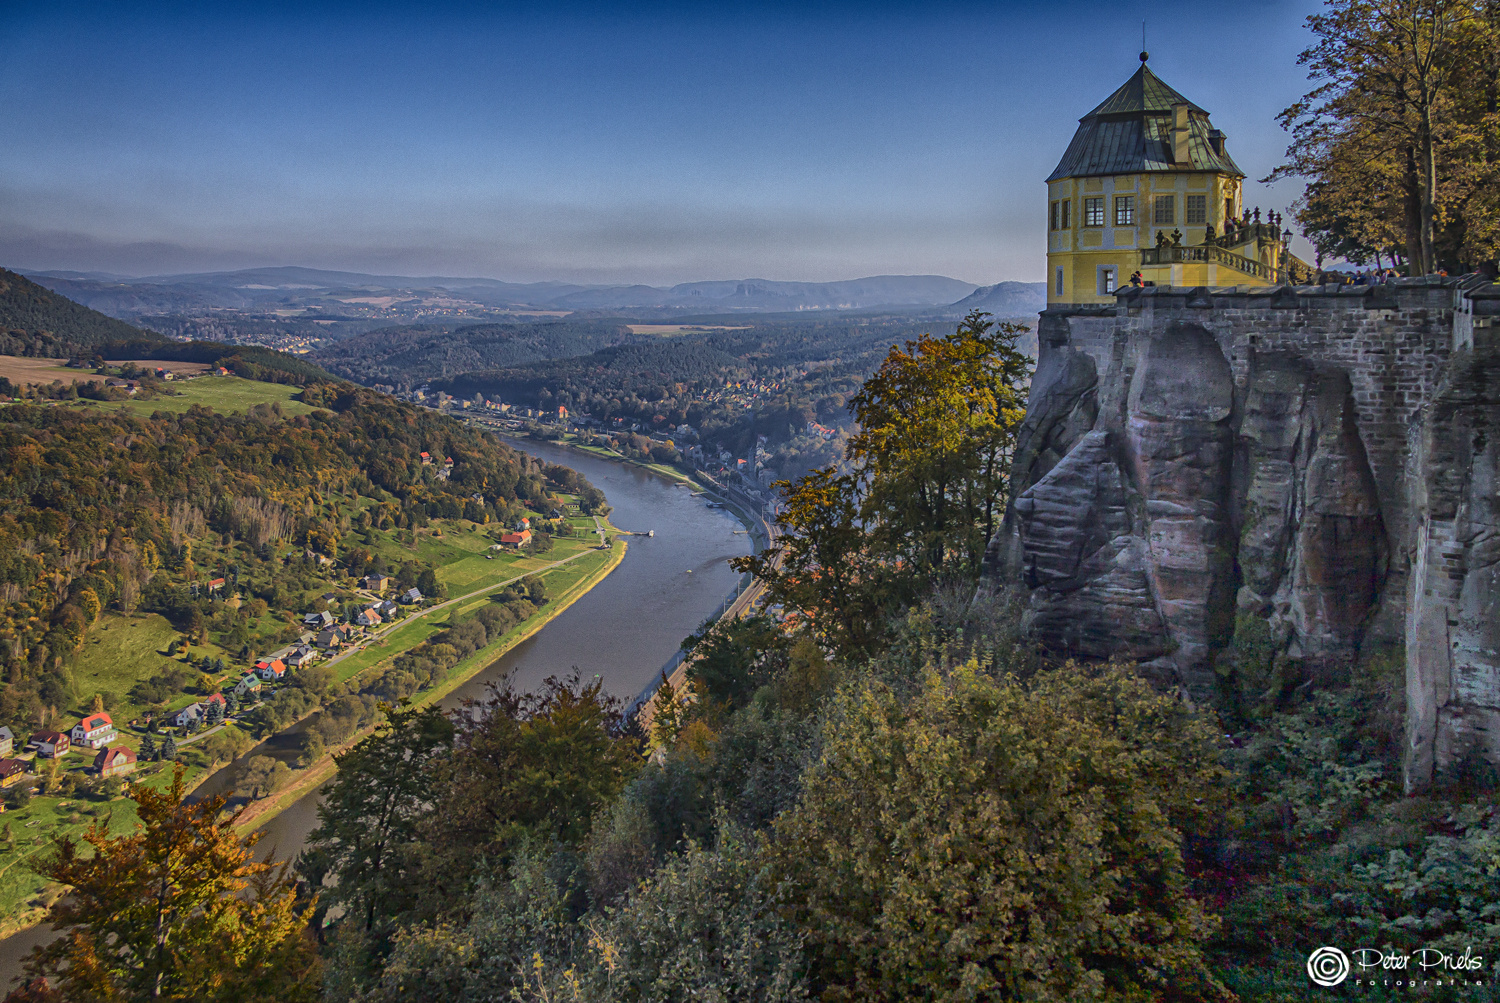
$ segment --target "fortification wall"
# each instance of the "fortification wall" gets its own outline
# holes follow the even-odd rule
[[[1486,498],[1500,422],[1490,383],[1497,287],[1434,277],[1365,287],[1155,288],[1121,290],[1115,305],[1051,308],[1040,319],[1038,369],[1017,449],[1012,508],[991,557],[994,573],[1026,583],[1031,595],[1030,627],[1047,648],[1076,657],[1129,657],[1201,700],[1225,698],[1224,651],[1245,623],[1264,623],[1284,665],[1313,678],[1336,678],[1376,646],[1408,648],[1408,783],[1420,787],[1436,769],[1478,748],[1500,759],[1500,630],[1480,622],[1498,611],[1486,569],[1500,561],[1500,524]]]

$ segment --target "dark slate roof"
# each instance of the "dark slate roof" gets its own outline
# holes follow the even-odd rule
[[[1215,154],[1208,140],[1213,127],[1206,112],[1164,83],[1143,63],[1136,73],[1100,105],[1083,117],[1070,145],[1048,181],[1069,177],[1092,176],[1181,169],[1222,172],[1239,177],[1245,176],[1228,154]],[[1191,168],[1175,167],[1171,160],[1172,107],[1176,104],[1186,104],[1189,109],[1189,152]]]

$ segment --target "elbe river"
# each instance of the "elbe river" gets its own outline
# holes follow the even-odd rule
[[[457,709],[466,698],[483,698],[489,685],[507,679],[519,690],[533,689],[549,675],[564,675],[576,666],[585,677],[599,674],[608,691],[629,703],[736,585],[738,577],[727,565],[727,559],[751,552],[751,539],[736,518],[680,485],[644,469],[529,439],[510,444],[536,457],[573,468],[604,492],[611,507],[610,521],[622,530],[655,532],[655,537],[630,536],[625,558],[613,572],[558,617],[449,695],[443,702],[445,709]],[[290,806],[265,825],[258,856],[294,857],[317,822],[318,790]],[[44,925],[0,941],[0,995],[7,991],[30,949],[57,936]],[[294,756],[295,742],[285,739],[252,752]],[[232,766],[208,780],[201,789],[221,789],[232,780]]]

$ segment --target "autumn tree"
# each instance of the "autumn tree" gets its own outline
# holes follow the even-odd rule
[[[1217,924],[1192,895],[1184,860],[1184,833],[1206,831],[1224,799],[1213,726],[1123,668],[1062,667],[1027,684],[988,675],[971,663],[946,675],[930,669],[911,695],[874,681],[846,689],[827,716],[820,758],[804,776],[801,803],[777,819],[769,852],[773,871],[788,887],[789,910],[811,943],[815,986],[825,1000],[1211,1000],[1226,996],[1207,970],[1201,949]]]
[[[294,888],[284,866],[252,860],[259,832],[240,837],[234,828],[238,815],[224,813],[226,798],[222,795],[187,804],[183,768],[176,768],[171,786],[162,792],[134,784],[129,793],[138,806],[141,825],[129,834],[110,837],[107,821],[97,821],[82,837],[88,849],[69,836],[58,838],[55,853],[38,866],[39,873],[71,889],[51,910],[50,922],[65,935],[31,955],[27,972],[48,978],[69,1001],[113,1001],[157,999],[207,1001],[310,1001],[317,997],[318,971]]]
[[[847,444],[848,473],[829,467],[778,486],[783,496],[779,539],[763,553],[731,562],[737,570],[752,572],[765,583],[770,601],[796,611],[831,648],[850,654],[870,653],[881,645],[890,614],[911,604],[940,581],[977,581],[987,547],[1003,515],[1015,433],[1023,416],[1031,362],[1015,344],[1026,326],[996,322],[977,310],[943,338],[927,336],[893,349],[849,404],[861,430]]]
[[[1436,272],[1445,262],[1493,258],[1498,248],[1495,201],[1486,194],[1499,182],[1500,146],[1496,130],[1500,74],[1496,8],[1481,0],[1329,0],[1324,11],[1307,18],[1316,43],[1299,56],[1317,86],[1279,116],[1293,138],[1286,163],[1266,180],[1297,175],[1310,183],[1296,216],[1319,250],[1361,261],[1401,248],[1414,275]]]

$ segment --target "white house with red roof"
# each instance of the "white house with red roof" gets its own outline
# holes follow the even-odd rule
[[[107,745],[116,738],[116,730],[108,713],[100,712],[86,716],[71,729],[70,737],[72,745],[88,748],[97,748]]]
[[[279,681],[285,677],[286,671],[286,665],[280,658],[264,660],[255,663],[255,672],[264,680],[270,682]]]
[[[362,611],[356,619],[356,623],[361,626],[368,627],[379,625],[383,622],[383,617],[373,608]]]

